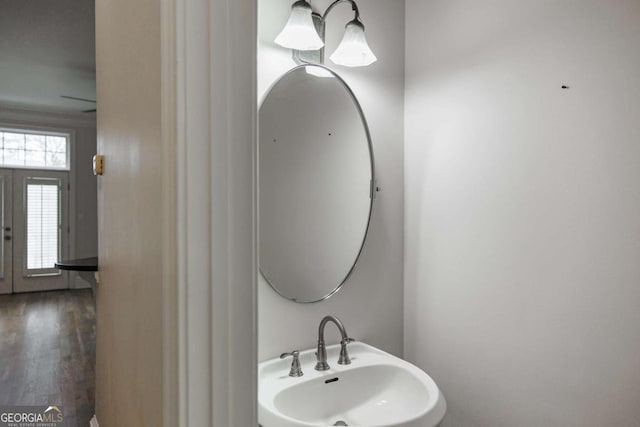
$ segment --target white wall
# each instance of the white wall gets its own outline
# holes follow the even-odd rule
[[[72,237],[70,257],[75,258],[97,256],[97,182],[92,170],[92,158],[96,151],[96,123],[95,116],[90,114],[66,114],[46,112],[38,112],[4,107],[0,107],[0,123],[7,125],[13,125],[26,128],[32,127],[36,129],[40,127],[73,132],[73,151],[71,155],[72,164],[70,176],[71,182],[75,184],[70,191],[75,200],[75,209],[71,213],[75,220],[75,233]],[[87,287],[91,285],[74,272],[70,272],[70,288]]]
[[[637,426],[640,418],[640,180],[640,1],[544,0],[534,2],[437,0],[429,1],[407,0],[405,178],[405,255],[405,355],[429,372],[442,389],[449,406],[444,426],[563,426]]]
[[[327,30],[327,63],[346,79],[360,101],[370,128],[376,161],[378,183],[382,190],[375,202],[370,233],[357,269],[341,291],[326,301],[312,304],[297,304],[284,299],[278,295],[260,278],[259,289],[259,361],[293,349],[311,348],[316,345],[318,324],[324,315],[335,314],[342,320],[351,336],[396,354],[402,354],[402,318],[403,197],[403,139],[404,1],[369,0],[360,3],[361,15],[366,28],[368,40],[379,60],[372,66],[356,69],[333,66],[328,57],[342,36],[344,25],[354,16],[348,4],[338,6],[330,15]],[[261,100],[269,87],[280,75],[293,66],[289,51],[274,44],[273,40],[287,20],[292,0],[260,0],[259,5],[258,91]],[[312,2],[315,9],[322,12],[331,2],[324,0]],[[338,330],[327,329],[328,342],[338,342]]]

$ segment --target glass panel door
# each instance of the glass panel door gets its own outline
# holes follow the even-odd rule
[[[13,271],[12,260],[12,183],[12,170],[0,169],[0,238],[2,241],[0,244],[0,294],[7,294],[12,292],[12,275]]]
[[[61,258],[61,229],[62,225],[61,216],[61,180],[56,178],[41,178],[27,177],[24,183],[25,204],[24,214],[26,218],[25,236],[26,240],[26,262],[23,273],[27,277],[42,275],[58,275],[62,273],[54,267],[55,262]]]
[[[13,170],[13,274],[13,292],[24,292],[69,288],[68,273],[54,268],[55,262],[68,257],[68,172],[24,170]]]

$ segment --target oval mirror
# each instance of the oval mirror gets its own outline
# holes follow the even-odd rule
[[[339,76],[327,68],[316,65],[303,65],[290,70],[272,86],[259,109],[259,257],[260,269],[267,282],[282,296],[297,302],[316,302],[327,298],[341,288],[353,270],[362,250],[369,225],[373,199],[374,167],[372,147],[365,118],[354,94]]]

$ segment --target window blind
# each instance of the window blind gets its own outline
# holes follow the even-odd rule
[[[54,268],[55,262],[59,259],[60,235],[59,187],[56,182],[51,184],[27,184],[26,200],[27,264],[27,270]]]

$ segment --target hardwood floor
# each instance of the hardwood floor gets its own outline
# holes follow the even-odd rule
[[[66,427],[87,427],[94,412],[95,364],[95,309],[91,290],[69,290],[36,293],[5,295],[0,296],[0,405],[62,405]]]

